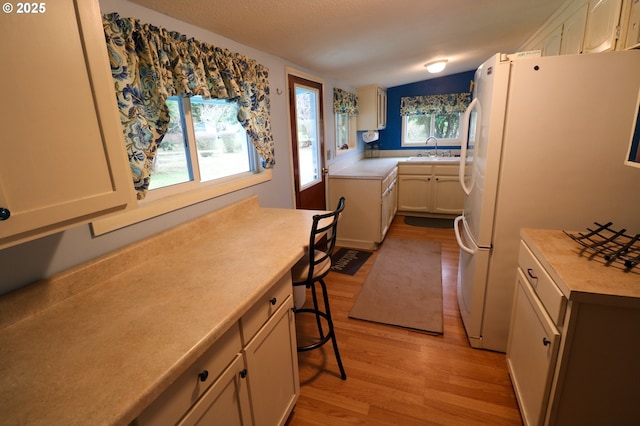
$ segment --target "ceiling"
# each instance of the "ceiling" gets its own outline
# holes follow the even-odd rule
[[[129,0],[136,3],[246,45],[282,58],[326,78],[332,78],[357,87],[368,84],[380,84],[385,88],[476,69],[483,61],[496,52],[514,52],[563,4],[563,0],[265,0]],[[423,64],[441,58],[450,60],[444,72],[436,75],[428,74]]]

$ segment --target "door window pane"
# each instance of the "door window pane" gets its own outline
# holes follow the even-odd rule
[[[296,99],[298,142],[298,155],[300,182],[300,188],[302,189],[320,181],[320,163],[319,119],[319,94],[317,90],[305,87],[296,86],[295,91]]]

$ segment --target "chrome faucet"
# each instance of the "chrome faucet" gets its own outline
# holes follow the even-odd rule
[[[429,136],[425,142],[426,145],[429,145],[429,143],[432,139],[434,141],[435,147],[435,157],[439,156],[438,155],[438,139],[433,136]]]

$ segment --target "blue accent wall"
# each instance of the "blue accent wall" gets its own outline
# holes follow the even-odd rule
[[[400,114],[400,105],[401,97],[469,92],[471,82],[474,78],[475,70],[465,72],[448,76],[392,87],[387,89],[387,125],[386,129],[379,132],[379,148],[382,150],[398,150],[403,149],[410,150],[416,148],[405,148],[401,147],[402,120]],[[456,148],[454,147],[443,147],[444,148]]]

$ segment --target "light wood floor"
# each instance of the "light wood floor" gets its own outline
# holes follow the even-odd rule
[[[522,425],[521,419],[507,370],[504,354],[470,348],[457,308],[456,290],[458,251],[453,230],[415,227],[404,224],[404,217],[397,215],[386,238],[424,239],[441,242],[442,251],[444,335],[436,336],[349,318],[348,315],[377,254],[370,257],[363,267],[353,276],[331,272],[326,278],[339,347],[348,378],[344,382],[340,378],[330,342],[319,349],[298,354],[301,385],[301,394],[294,411],[287,422],[289,426],[314,425]]]

